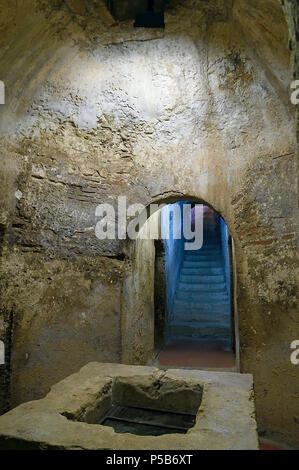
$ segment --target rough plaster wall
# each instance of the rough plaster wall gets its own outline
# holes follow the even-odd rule
[[[291,51],[291,56],[292,76],[294,80],[298,80],[299,74],[299,43],[298,39],[299,31],[299,6],[298,1],[288,0],[280,0],[288,23],[289,31],[289,47]],[[297,104],[296,109],[296,118],[297,140],[297,170],[298,168],[298,156],[299,134],[299,107]]]
[[[154,240],[150,239],[138,239],[131,244],[132,270],[125,280],[123,289],[122,310],[122,362],[125,364],[148,364],[153,357],[155,348],[154,335],[154,326],[155,322],[154,313],[154,284],[155,262],[155,251]]]
[[[166,32],[133,30],[131,22],[114,23],[101,2],[84,2],[84,8],[78,10],[78,2],[49,1],[8,3],[1,0],[0,35],[0,70],[7,89],[7,104],[1,108],[1,219],[4,235],[1,288],[3,319],[1,330],[8,343],[13,338],[11,404],[43,396],[51,385],[90,360],[120,361],[121,355],[121,324],[124,341],[124,318],[120,319],[122,280],[131,278],[134,262],[130,262],[130,252],[119,242],[101,242],[94,237],[94,211],[97,204],[113,200],[126,193],[129,203],[195,198],[207,202],[223,215],[235,239],[237,255],[241,353],[241,371],[254,373],[259,424],[262,429],[275,432],[290,443],[297,440],[298,370],[289,361],[289,345],[296,337],[298,318],[295,303],[294,251],[296,242],[296,174],[293,108],[289,103],[290,73],[286,26],[277,0],[235,1],[234,10],[229,11],[222,2],[185,2],[166,11]],[[293,29],[293,7],[289,1],[284,6]],[[12,337],[8,320],[12,311],[14,316]],[[146,363],[151,347],[138,360]],[[139,348],[145,334],[142,330],[135,347]],[[139,313],[132,306],[131,317]]]
[[[155,252],[154,295],[155,323],[155,333],[154,331],[155,349],[160,350],[165,345],[167,334],[166,330],[167,324],[165,316],[166,308],[166,259],[165,246],[163,240],[155,240]]]

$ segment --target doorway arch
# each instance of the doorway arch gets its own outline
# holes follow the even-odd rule
[[[134,240],[130,240],[128,254],[130,261],[130,269],[124,281],[123,288],[122,319],[121,323],[122,337],[122,362],[126,364],[147,365],[152,364],[156,352],[155,345],[155,265],[156,251],[155,242],[159,237],[149,237],[154,233],[152,228],[160,217],[162,205],[173,204],[177,202],[188,201],[198,204],[202,204],[210,208],[224,220],[223,216],[208,203],[196,197],[179,194],[170,196],[159,200],[154,200],[146,207],[147,221],[140,227],[138,237]],[[233,313],[233,319],[234,342],[236,358],[235,370],[240,371],[239,340],[239,328],[237,302],[237,275],[235,242],[229,226],[228,230],[231,242],[230,254],[231,272],[231,306]],[[150,210],[151,204],[155,204],[155,208]]]

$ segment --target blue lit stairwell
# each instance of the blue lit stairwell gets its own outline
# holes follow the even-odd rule
[[[169,340],[191,338],[202,339],[225,340],[229,348],[231,344],[231,316],[230,293],[230,276],[227,228],[225,222],[213,211],[205,206],[204,211],[203,240],[203,246],[200,250],[192,251],[183,250],[179,271],[175,285],[172,289],[174,290],[173,300],[169,314]]]

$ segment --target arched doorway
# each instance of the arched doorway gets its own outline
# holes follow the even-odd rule
[[[182,201],[168,205],[161,210],[161,226],[166,228],[160,240],[155,242],[155,346],[157,353],[157,362],[159,366],[196,367],[235,370],[235,352],[236,348],[233,289],[232,238],[222,217],[209,206],[189,201]],[[193,243],[186,243],[185,233],[181,233],[183,215],[189,218],[190,232],[195,234]],[[190,215],[185,209],[190,206]]]
[[[152,364],[158,353],[173,340],[202,341],[211,341],[222,342],[223,349],[230,352],[231,356],[235,351],[237,357],[235,370],[239,370],[238,363],[238,323],[235,296],[236,288],[234,251],[233,240],[222,217],[207,204],[193,198],[178,200],[172,199],[166,207],[157,206],[157,210],[152,215],[147,207],[148,219],[140,229],[137,239],[130,242],[131,269],[124,283],[122,313],[122,362],[129,364]],[[168,229],[169,238],[166,242],[161,235],[164,215],[173,205],[182,208],[188,203],[191,207],[190,213],[191,229],[197,208],[201,206],[205,222],[203,232],[207,243],[195,250],[183,250],[185,239],[179,239],[172,234],[178,230],[174,216],[170,217]],[[193,311],[189,311],[189,305],[182,305],[185,297],[194,298]],[[201,321],[195,325],[191,315],[197,315]],[[180,292],[180,288],[186,288],[188,283],[187,294]],[[183,271],[190,268],[194,270],[190,273]],[[188,364],[177,364],[177,366],[188,366]],[[203,299],[205,304],[198,305]],[[217,251],[214,245],[218,242]],[[158,223],[159,235],[156,229]]]

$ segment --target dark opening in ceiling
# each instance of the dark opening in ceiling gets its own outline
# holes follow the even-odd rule
[[[116,20],[121,21],[127,20],[135,18],[137,14],[144,13],[149,10],[148,9],[149,4],[148,0],[105,0],[107,7],[112,15]],[[169,2],[169,0],[156,0],[153,2],[154,6],[154,12],[164,12],[165,8]]]

